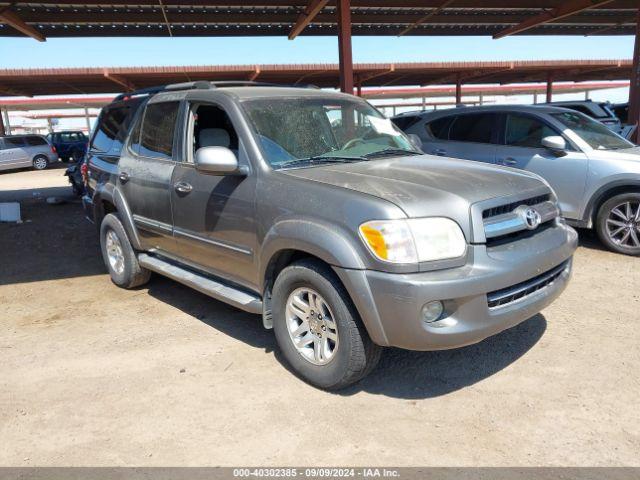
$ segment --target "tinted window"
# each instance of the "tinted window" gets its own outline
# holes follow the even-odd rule
[[[117,154],[121,151],[123,142],[126,137],[132,114],[136,110],[130,105],[114,108],[108,108],[102,111],[98,120],[97,128],[92,141],[92,149],[104,152],[112,152]]]
[[[449,130],[449,140],[482,143],[491,143],[495,116],[492,114],[464,114],[456,117]]]
[[[449,127],[454,117],[445,117],[433,121],[426,125],[426,129],[427,133],[435,138],[446,140],[448,139],[449,131]]]
[[[392,118],[393,123],[399,128],[404,131],[405,131],[412,126],[417,123],[420,119],[420,117],[415,115],[408,115],[406,116]]]
[[[5,148],[9,149],[10,148],[14,148],[21,147],[25,146],[24,137],[5,137],[4,140],[5,144]]]
[[[536,118],[526,116],[512,115],[507,115],[505,139],[507,145],[524,147],[543,148],[541,141],[544,137],[551,136],[556,136],[560,134]]]
[[[144,156],[168,159],[172,157],[173,144],[175,127],[179,106],[179,102],[167,102],[148,105],[145,112],[141,132],[139,154]]]
[[[26,141],[27,145],[32,146],[40,146],[47,145],[47,141],[44,138],[36,136],[28,136],[30,137],[26,137]]]

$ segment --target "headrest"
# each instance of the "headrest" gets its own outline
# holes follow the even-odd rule
[[[210,147],[214,146],[223,147],[229,148],[231,141],[229,133],[226,130],[218,128],[209,128],[200,130],[199,135],[199,147]]]

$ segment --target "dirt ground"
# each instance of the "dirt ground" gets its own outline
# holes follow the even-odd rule
[[[159,466],[230,465],[557,466],[640,465],[640,260],[603,251],[589,232],[582,232],[572,283],[560,299],[540,315],[478,345],[447,352],[423,353],[387,350],[378,369],[363,382],[339,394],[324,393],[301,382],[284,367],[271,333],[263,330],[259,317],[248,315],[157,275],[147,287],[132,291],[121,290],[111,284],[101,260],[94,227],[84,220],[78,201],[47,206],[45,196],[66,191],[62,170],[0,174],[0,200],[21,195],[24,224],[0,224],[0,466]]]

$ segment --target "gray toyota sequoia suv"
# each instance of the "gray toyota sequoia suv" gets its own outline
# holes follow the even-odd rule
[[[577,234],[561,220],[555,194],[537,175],[500,167],[423,155],[404,134],[367,102],[356,97],[309,88],[293,88],[253,84],[196,82],[134,92],[119,97],[101,112],[83,171],[87,192],[83,200],[88,217],[98,225],[103,257],[114,284],[127,289],[142,286],[154,271],[248,312],[261,315],[265,328],[273,329],[284,358],[304,380],[324,389],[337,389],[356,382],[374,368],[385,345],[415,350],[450,349],[478,342],[535,315],[561,294],[569,279]]]

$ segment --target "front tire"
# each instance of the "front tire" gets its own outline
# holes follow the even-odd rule
[[[49,162],[46,156],[43,155],[39,155],[35,157],[34,158],[32,162],[33,168],[36,170],[44,170],[49,166]]]
[[[640,193],[625,193],[613,197],[605,202],[600,208],[598,212],[596,223],[597,232],[601,240],[606,247],[614,252],[636,256],[640,255]]]
[[[108,270],[113,283],[122,288],[130,289],[143,285],[149,281],[151,274],[149,270],[145,269],[140,266],[135,252],[129,241],[128,237],[121,222],[116,214],[108,214],[104,218],[101,224],[100,233],[100,240],[103,259]]]
[[[328,390],[337,390],[358,382],[373,370],[380,359],[382,348],[371,341],[346,291],[333,271],[322,263],[311,260],[303,260],[286,267],[278,276],[273,287],[272,302],[275,335],[282,354],[291,367],[302,379],[315,386]]]

